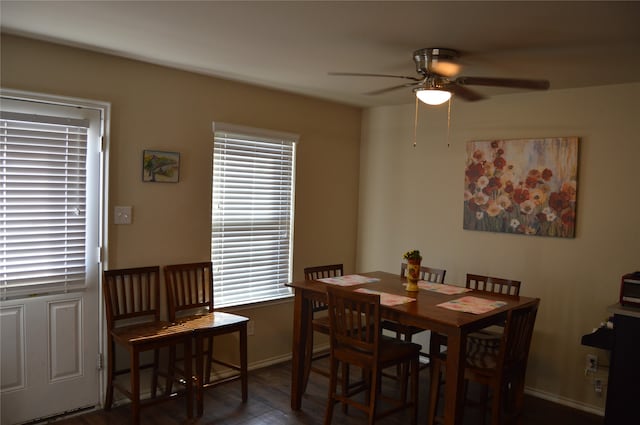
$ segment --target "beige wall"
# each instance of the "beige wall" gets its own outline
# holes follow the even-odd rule
[[[638,162],[640,155],[640,84],[625,85],[498,96],[478,103],[455,102],[452,108],[452,121],[448,148],[446,107],[420,109],[417,148],[412,148],[414,104],[368,109],[363,118],[363,141],[361,146],[358,269],[396,272],[403,252],[416,247],[422,251],[425,264],[446,268],[448,282],[463,284],[467,272],[506,277],[523,281],[522,295],[542,298],[535,331],[527,378],[529,390],[543,396],[590,410],[603,411],[605,398],[594,395],[592,376],[584,377],[585,353],[596,352],[603,364],[608,364],[607,352],[581,346],[581,336],[607,318],[607,307],[617,301],[621,275],[639,269],[640,209]],[[466,141],[554,136],[579,136],[579,179],[576,238],[570,239],[520,236],[462,230],[463,191]],[[607,379],[604,371],[597,376]]]
[[[373,108],[364,113],[360,146],[361,111],[357,108],[245,85],[133,61],[2,34],[1,44],[1,87],[112,102],[108,199],[111,205],[133,205],[135,222],[130,226],[109,226],[108,250],[109,268],[203,260],[209,259],[211,148],[211,122],[215,120],[301,134],[298,156],[294,266],[294,277],[300,279],[304,265],[343,262],[346,272],[375,269],[396,272],[403,252],[410,248],[420,248],[427,264],[447,268],[447,282],[462,282],[467,271],[522,279],[524,295],[542,298],[529,367],[528,387],[537,394],[593,410],[602,410],[605,400],[594,395],[591,377],[584,377],[585,353],[595,351],[606,364],[606,353],[580,346],[580,337],[607,317],[606,306],[616,301],[620,275],[639,268],[637,242],[640,238],[637,160],[639,153],[640,84],[499,96],[476,104],[454,103],[448,148],[445,108],[421,108],[417,148],[412,148],[413,105]],[[462,231],[462,191],[466,141],[477,139],[538,137],[575,135],[581,137],[577,230],[576,239],[541,238]],[[249,360],[255,365],[290,355],[292,303],[286,302],[239,310],[256,321],[256,336],[250,337]],[[181,152],[181,181],[177,184],[141,183],[141,150],[148,148]]]
[[[118,268],[208,260],[210,256],[210,222],[212,143],[212,120],[299,134],[296,183],[294,278],[300,279],[304,266],[343,262],[346,271],[353,272],[355,261],[359,148],[361,112],[358,108],[236,83],[125,59],[3,34],[1,40],[1,86],[7,88],[110,102],[112,107],[109,155],[110,159],[108,196],[111,222],[114,205],[133,205],[133,225],[108,226],[108,268]],[[249,360],[253,365],[289,356],[291,348],[292,305],[291,300],[238,311],[255,320],[255,335],[249,339]],[[181,171],[179,184],[141,183],[141,156],[144,149],[178,151],[181,155]]]

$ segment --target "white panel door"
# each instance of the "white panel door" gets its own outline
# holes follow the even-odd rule
[[[4,425],[18,424],[101,404],[100,371],[99,366],[101,309],[99,277],[101,268],[99,254],[102,231],[102,166],[101,139],[105,114],[109,105],[96,103],[94,108],[87,103],[82,108],[12,100],[6,98],[7,92],[3,92],[1,111],[87,119],[91,122],[88,135],[86,193],[85,281],[83,287],[58,292],[51,285],[32,294],[14,295],[2,288],[10,281],[0,273],[0,289],[2,296],[0,303],[0,361],[1,365],[0,386],[0,423]],[[11,232],[11,222],[4,222],[0,231],[0,240]],[[27,261],[24,267],[34,266]]]

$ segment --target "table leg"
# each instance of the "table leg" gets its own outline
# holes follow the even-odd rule
[[[448,334],[447,343],[447,352],[445,378],[445,400],[444,421],[445,425],[457,425],[462,424],[462,420],[464,403],[464,371],[466,336],[459,328],[453,333]]]
[[[308,335],[307,334],[310,304],[309,300],[305,298],[304,291],[300,289],[295,289],[294,308],[293,338],[292,349],[292,373],[291,396],[291,409],[300,411],[304,384],[305,368],[305,352]]]

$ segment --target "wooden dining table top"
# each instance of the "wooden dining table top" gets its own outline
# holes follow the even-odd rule
[[[453,327],[471,331],[485,327],[499,320],[495,317],[505,315],[510,309],[534,302],[535,298],[492,293],[474,290],[468,292],[452,295],[421,289],[416,292],[406,292],[404,284],[407,280],[397,274],[379,271],[374,272],[358,273],[358,275],[380,279],[375,282],[342,287],[346,289],[366,288],[371,290],[414,298],[415,301],[393,306],[382,305],[382,317],[391,320],[395,319],[405,324],[436,331],[442,330]],[[466,296],[470,296],[489,300],[507,302],[504,306],[495,309],[486,313],[475,314],[451,310],[438,306],[439,304]],[[320,299],[324,296],[328,284],[320,281],[306,280],[291,282],[287,285],[293,288],[317,293]]]

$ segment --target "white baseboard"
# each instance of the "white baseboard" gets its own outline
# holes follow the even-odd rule
[[[525,393],[529,395],[559,404],[589,413],[604,417],[604,409],[598,406],[595,406],[580,402],[551,393],[533,388],[529,387],[525,387]]]

